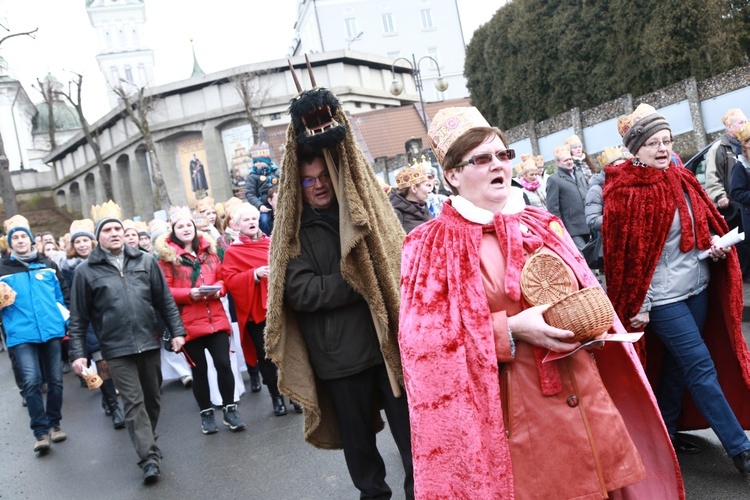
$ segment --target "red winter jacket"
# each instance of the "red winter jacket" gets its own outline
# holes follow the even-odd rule
[[[194,285],[191,284],[191,276],[195,268],[191,265],[186,265],[184,260],[194,263],[197,259],[185,249],[176,244],[168,237],[164,240],[164,244],[157,248],[158,262],[171,292],[180,310],[182,320],[187,334],[186,343],[199,337],[219,332],[231,333],[231,327],[220,299],[203,298],[194,302],[190,297],[191,288],[203,285],[221,285],[220,295],[225,296],[226,288],[220,278],[220,260],[216,252],[215,245],[200,235],[200,244],[197,258],[200,262],[200,273]]]

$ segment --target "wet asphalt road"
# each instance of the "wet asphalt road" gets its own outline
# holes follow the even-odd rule
[[[190,390],[185,390],[178,381],[164,382],[162,398],[162,412],[158,429],[160,446],[164,452],[161,481],[149,487],[143,485],[135,454],[125,430],[115,431],[101,409],[99,392],[81,388],[72,373],[64,377],[63,428],[70,436],[66,442],[53,445],[48,455],[40,457],[33,453],[33,437],[28,427],[28,415],[16,392],[7,352],[0,354],[0,499],[79,499],[97,498],[120,499],[147,498],[171,499],[213,498],[282,499],[356,499],[359,493],[351,484],[341,451],[318,450],[304,443],[302,437],[302,416],[292,413],[275,418],[266,388],[259,395],[247,392],[242,396],[239,410],[248,427],[245,432],[233,433],[221,425],[219,433],[205,437],[200,431],[198,410]],[[750,477],[738,474],[711,430],[691,433],[695,442],[704,448],[700,454],[680,456],[688,499],[750,499]],[[395,445],[387,430],[379,434],[379,444],[388,472],[387,480],[394,491],[394,498],[403,498],[403,472]]]

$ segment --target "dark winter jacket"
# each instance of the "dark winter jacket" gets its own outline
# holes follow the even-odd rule
[[[746,159],[744,156],[740,155],[731,173],[730,192],[731,199],[740,205],[742,225],[745,231],[750,230],[750,160]]]
[[[340,270],[341,252],[338,228],[338,207],[321,213],[305,205],[301,218],[300,235],[301,255],[289,261],[286,273],[285,298],[290,307],[297,312],[298,323],[306,342],[314,370],[321,379],[335,379],[359,373],[370,367],[384,363],[369,307],[361,295],[355,291],[343,277]]]
[[[433,217],[432,213],[430,212],[426,203],[418,206],[402,196],[395,190],[391,190],[389,200],[404,230],[408,234],[419,225],[432,219]]]
[[[76,268],[86,260],[79,257],[76,257],[71,259],[66,258],[62,262],[60,269],[62,275],[69,288],[71,289]],[[98,339],[93,329],[93,325],[89,324],[86,335],[86,351],[89,356],[94,352],[99,351],[100,347]]]
[[[20,344],[33,343],[44,343],[52,339],[65,337],[65,321],[58,304],[67,307],[69,300],[69,289],[61,273],[53,262],[39,253],[35,259],[26,263],[20,262],[13,257],[4,257],[0,263],[0,279],[11,287],[16,293],[14,303],[1,310],[3,325],[7,335],[7,347],[13,347]]]
[[[253,166],[246,180],[245,189],[245,195],[248,202],[259,209],[263,205],[270,208],[267,203],[268,197],[268,192],[272,186],[277,185],[279,181],[279,168],[275,165],[271,164],[270,166],[265,166],[261,168]]]
[[[158,311],[172,337],[186,335],[177,307],[157,263],[151,256],[124,244],[124,262],[122,271],[109,261],[103,249],[99,245],[93,249],[87,261],[78,266],[74,276],[71,294],[70,343],[69,347],[71,359],[85,357],[84,346],[87,327],[91,322],[99,339],[104,360],[161,348],[155,311]]]

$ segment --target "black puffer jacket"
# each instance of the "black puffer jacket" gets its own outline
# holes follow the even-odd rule
[[[100,246],[95,247],[86,261],[78,266],[75,273],[71,293],[71,314],[69,330],[70,342],[69,347],[71,360],[85,357],[84,348],[88,324],[92,323],[99,340],[103,357],[109,359],[161,348],[155,311],[159,312],[172,336],[186,336],[179,312],[158,265],[150,255],[126,245],[123,249],[125,257],[122,274],[107,258]]]
[[[419,225],[432,219],[434,217],[425,203],[419,207],[399,194],[396,190],[392,190],[389,196],[389,200],[405,232],[408,234]]]
[[[345,281],[340,270],[341,252],[338,228],[338,207],[325,212],[318,212],[305,205],[301,218],[300,235],[301,255],[289,261],[286,274],[285,297],[290,307],[297,312],[298,322],[308,348],[312,364],[317,376],[324,380],[339,378],[362,372],[366,369],[384,362],[379,346],[370,310],[364,298]]]

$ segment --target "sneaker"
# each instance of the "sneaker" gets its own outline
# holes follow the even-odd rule
[[[34,452],[39,452],[37,453],[43,454],[49,451],[50,447],[50,439],[49,435],[45,434],[36,438],[36,441],[34,447]]]
[[[67,439],[67,435],[59,426],[55,426],[50,429],[49,436],[52,442],[56,443],[64,441]]]
[[[160,474],[159,466],[154,463],[147,463],[143,469],[143,483],[147,485],[153,484],[158,481]]]
[[[189,375],[186,375],[181,377],[181,381],[183,385],[186,389],[191,387],[193,382],[193,378]]]
[[[224,406],[223,413],[223,424],[228,427],[233,431],[239,431],[244,429],[246,425],[242,420],[237,410],[237,405],[235,404]]]
[[[214,409],[208,409],[200,412],[201,418],[201,427],[203,434],[212,434],[218,432],[218,428],[215,422],[214,413]],[[225,421],[226,423],[226,416]]]

